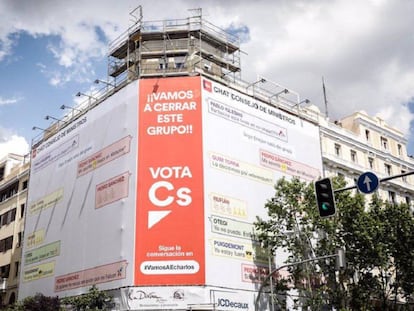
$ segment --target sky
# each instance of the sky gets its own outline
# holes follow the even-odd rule
[[[60,119],[64,112],[60,109],[60,105],[75,106],[83,99],[74,95],[79,92],[91,94],[98,89],[94,79],[107,80],[107,54],[109,42],[115,39],[131,25],[131,12],[141,5],[144,21],[186,18],[195,15],[194,9],[202,9],[203,18],[221,28],[239,34],[242,53],[242,80],[253,82],[262,77],[298,92],[301,98],[306,98],[325,112],[322,79],[325,83],[329,117],[333,121],[361,110],[383,119],[391,126],[398,128],[408,140],[408,154],[414,154],[414,30],[412,20],[414,1],[380,0],[351,1],[347,0],[230,0],[226,1],[218,0],[171,0],[167,1],[147,0],[70,0],[0,0],[0,158],[9,153],[26,154],[40,130],[33,130],[33,126],[46,129],[52,121],[45,120],[46,114]]]

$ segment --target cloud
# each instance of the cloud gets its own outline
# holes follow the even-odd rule
[[[20,101],[21,100],[23,99],[20,97],[4,98],[0,96],[0,106],[5,105],[9,105],[14,104]]]
[[[128,24],[128,14],[129,10],[126,4],[114,6],[111,1],[89,2],[74,1],[69,5],[62,1],[51,1],[45,0],[33,2],[25,0],[20,1],[6,0],[0,2],[0,61],[12,55],[14,45],[18,42],[19,34],[24,33],[35,38],[46,37],[51,39],[45,51],[54,57],[57,63],[49,64],[44,64],[45,68],[43,70],[52,85],[64,84],[73,79],[79,82],[83,82],[85,75],[90,74],[90,64],[93,59],[105,59],[108,40],[114,39],[120,29],[126,29]]]
[[[0,61],[1,61],[6,58],[5,57],[11,53],[12,48],[13,44],[13,40],[8,37],[8,36],[4,36],[6,37],[0,38]]]
[[[242,70],[244,79],[253,80],[259,75],[297,91],[304,98],[308,98],[324,112],[324,102],[322,88],[322,76],[326,84],[329,114],[331,119],[337,119],[363,109],[373,116],[379,114],[383,116],[387,123],[400,129],[407,135],[410,123],[413,119],[413,115],[407,108],[407,104],[413,96],[414,84],[414,59],[411,54],[414,49],[414,34],[411,29],[411,13],[414,9],[414,2],[404,1],[372,1],[350,2],[345,0],[325,1],[259,1],[249,4],[245,2],[215,12],[215,21],[221,21],[227,18],[227,24],[236,23],[247,25],[249,32],[249,40],[241,46],[247,55],[242,55]]]
[[[364,110],[371,115],[381,114],[390,125],[400,128],[407,134],[413,115],[407,107],[413,96],[414,84],[414,33],[412,29],[411,14],[414,10],[414,2],[401,0],[389,1],[381,0],[361,1],[335,0],[293,0],[222,1],[214,0],[203,2],[202,11],[190,10],[200,7],[200,2],[193,0],[170,1],[167,8],[165,3],[142,0],[143,21],[184,18],[202,12],[203,17],[215,25],[241,36],[242,61],[242,79],[252,82],[259,75],[296,91],[304,98],[308,98],[324,112],[324,100],[322,90],[322,76],[326,84],[329,115],[331,119],[338,119],[359,110]],[[104,60],[108,41],[113,40],[139,18],[140,10],[131,12],[138,4],[133,0],[118,1],[115,6],[112,0],[90,1],[73,0],[70,5],[63,1],[41,0],[2,0],[0,4],[0,61],[12,53],[16,38],[13,34],[24,32],[34,37],[47,36],[53,38],[45,51],[54,56],[56,64],[44,64],[43,72],[53,86],[58,86],[73,81],[85,81],[88,74],[94,71],[93,60]]]
[[[30,149],[29,144],[24,137],[13,134],[8,130],[0,127],[0,159],[7,155],[9,153],[13,153],[21,155],[25,155],[28,154]]]

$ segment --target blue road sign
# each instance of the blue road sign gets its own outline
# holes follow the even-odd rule
[[[357,187],[361,192],[365,194],[369,194],[374,192],[378,189],[379,185],[379,180],[377,176],[374,173],[370,172],[365,172],[358,177],[357,183]]]

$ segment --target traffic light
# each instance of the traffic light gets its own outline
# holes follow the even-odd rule
[[[335,201],[334,194],[330,178],[325,178],[315,182],[315,186],[316,198],[320,216],[322,217],[326,217],[334,215],[336,210],[335,205]]]

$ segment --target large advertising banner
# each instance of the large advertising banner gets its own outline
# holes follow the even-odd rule
[[[316,125],[260,101],[244,93],[203,77],[202,82],[204,181],[205,200],[206,254],[206,284],[244,290],[257,290],[269,271],[269,262],[273,262],[273,257],[254,240],[253,231],[256,215],[266,219],[265,203],[274,195],[274,186],[278,179],[297,177],[310,183],[321,175],[322,165],[319,138],[319,130]],[[280,264],[286,258],[277,258]]]
[[[179,77],[164,79],[145,79],[140,81],[139,112],[137,205],[135,263],[135,285],[178,285],[205,284],[205,269],[204,258],[205,252],[204,231],[203,180],[201,108],[200,93],[200,77],[184,78]]]
[[[135,205],[136,149],[138,85],[136,81],[120,90],[92,109],[84,113],[33,148],[32,153],[29,191],[25,224],[25,234],[19,295],[19,299],[34,295],[39,292],[47,296],[66,296],[86,293],[93,284],[102,290],[128,286],[133,283],[133,238],[135,231]]]
[[[102,290],[121,288],[125,304],[137,310],[147,310],[151,307],[182,309],[199,302],[213,304],[221,310],[252,309],[255,293],[268,273],[271,256],[255,242],[253,229],[256,216],[266,217],[265,202],[274,195],[274,186],[278,179],[297,177],[310,183],[321,175],[322,167],[318,126],[260,101],[240,91],[201,76],[142,79],[129,84],[33,148],[19,294],[19,300],[35,294],[40,290],[46,296],[70,296],[85,293],[94,284]]]

